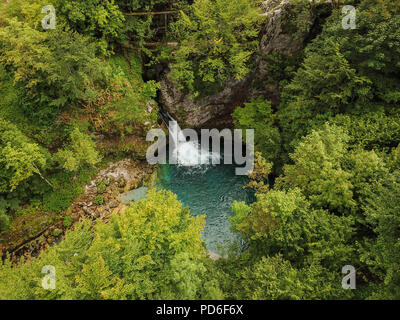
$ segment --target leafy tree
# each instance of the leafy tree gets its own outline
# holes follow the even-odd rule
[[[116,40],[120,38],[123,29],[124,17],[118,6],[114,0],[91,0],[87,1],[71,0],[54,0],[51,4],[55,7],[56,13],[56,23],[57,29],[69,32],[77,32],[83,36],[90,37],[92,41],[96,43],[97,50],[104,54],[108,54],[110,45]],[[20,22],[24,22],[30,27],[38,31],[43,31],[41,22],[45,14],[41,13],[43,7],[50,4],[44,0],[12,0],[8,5],[0,8],[1,15],[6,20],[13,17],[17,18]]]
[[[297,143],[299,138],[308,133],[307,130],[310,126],[309,122],[315,121],[314,116],[321,114],[321,119],[326,120],[330,117],[338,113],[342,113],[353,104],[356,97],[361,95],[360,100],[365,101],[364,95],[368,94],[369,80],[364,77],[360,77],[341,53],[337,43],[332,42],[324,46],[324,52],[312,53],[305,59],[304,66],[298,70],[294,79],[284,90],[282,96],[283,102],[278,113],[279,120],[284,132],[284,138],[288,141]]]
[[[46,156],[42,149],[36,144],[32,142],[14,125],[0,118],[0,193],[7,193],[16,189],[20,183],[26,180],[35,174],[41,174],[39,170],[43,169],[46,163]]]
[[[94,166],[100,161],[100,157],[98,152],[96,149],[96,144],[92,141],[91,137],[81,132],[78,128],[74,128],[70,135],[70,144],[67,148],[58,151],[55,157],[56,161],[59,162],[64,169],[75,172],[79,170],[84,165]]]
[[[359,115],[338,115],[330,120],[330,122],[344,129],[349,135],[349,145],[353,146],[357,146],[364,149],[369,150],[373,149],[379,151],[389,152],[400,143],[400,115],[392,114],[388,114],[383,111],[379,111],[377,112],[369,112]],[[315,130],[320,123],[316,124]]]
[[[85,1],[75,0],[57,0],[56,10],[58,14],[65,22],[63,21],[69,28],[81,34],[97,40],[97,44],[102,53],[106,54],[109,44],[119,38],[122,30],[125,19],[115,0],[89,0]]]
[[[263,255],[270,256],[280,253],[288,260],[301,267],[316,262],[322,263],[327,267],[333,269],[342,267],[347,260],[352,257],[352,248],[345,243],[351,239],[353,222],[351,217],[338,217],[326,211],[313,209],[310,204],[301,193],[300,189],[292,189],[287,192],[283,191],[273,190],[265,194],[257,194],[257,201],[246,209],[243,204],[234,206],[233,209],[236,219],[230,221],[236,223],[232,226],[250,241],[251,254],[257,256]]]
[[[294,151],[290,156],[294,163],[284,167],[284,174],[276,184],[288,187],[299,187],[302,191],[312,202],[316,207],[334,210],[342,213],[351,211],[355,205],[352,188],[351,179],[352,174],[342,169],[341,160],[347,149],[348,135],[340,128],[333,126],[325,125],[322,130],[315,131],[303,138]]]
[[[220,0],[213,1],[207,0],[196,0],[190,8],[190,12],[181,12],[180,18],[173,26],[173,35],[180,43],[179,47],[173,52],[170,76],[182,89],[186,89],[197,96],[199,88],[214,86],[218,87],[230,78],[240,81],[249,71],[248,63],[257,46],[258,26],[261,19],[254,0],[240,0],[236,1]]]
[[[271,103],[260,97],[252,100],[248,103],[245,103],[244,108],[237,108],[232,115],[235,121],[235,127],[242,129],[254,129],[255,135],[255,149],[262,153],[263,157],[268,160],[275,160],[279,158],[281,140],[279,131],[275,124],[275,116],[272,111]]]
[[[105,263],[102,257],[99,256],[91,258],[92,262],[84,265],[80,274],[76,276],[76,281],[78,285],[77,290],[81,299],[94,299],[98,300],[103,298],[108,295],[108,291],[116,286],[120,280],[116,277],[113,277],[111,272]]]
[[[262,156],[260,152],[255,152],[254,170],[248,175],[251,180],[246,187],[253,188],[257,192],[267,192],[269,189],[269,175],[271,174],[272,164],[267,162]]]
[[[376,236],[367,241],[361,250],[361,260],[367,264],[372,273],[379,277],[382,282],[376,287],[371,297],[374,299],[400,299],[400,249],[400,232],[399,228],[400,222],[400,173],[398,170],[388,176],[379,183],[371,185],[370,197],[365,210],[367,220],[373,229]]]
[[[26,23],[30,27],[36,30],[43,30],[41,23],[46,14],[42,14],[42,8],[50,3],[45,0],[11,0],[13,1],[8,1],[7,5],[0,6],[0,20],[2,24],[6,22],[9,18],[14,18],[18,19],[18,21]],[[52,1],[53,5],[59,1]]]
[[[95,55],[94,45],[89,43],[83,36],[75,33],[68,33],[57,30],[45,33],[38,31],[15,19],[10,19],[5,27],[0,29],[0,61],[13,72],[15,82],[23,84],[28,92],[25,105],[22,106],[27,114],[36,114],[40,121],[47,121],[54,118],[59,112],[67,107],[94,102],[100,95],[102,90],[108,86],[105,76],[108,68]]]
[[[130,134],[146,123],[155,124],[158,118],[155,107],[152,113],[148,112],[149,105],[156,105],[154,99],[157,95],[157,91],[161,85],[153,80],[145,82],[142,77],[142,62],[140,58],[135,55],[128,60],[121,55],[115,55],[109,59],[116,85],[114,85],[117,89],[114,99],[109,103],[99,108],[100,113],[106,121],[100,123],[101,127],[96,129],[109,133],[119,134],[123,136],[125,134]]]
[[[389,166],[391,169],[395,169],[400,167],[400,143],[397,148],[393,150],[389,160],[388,161]]]
[[[134,286],[129,295],[131,299],[176,299],[183,298],[186,293],[190,295],[185,297],[190,299],[201,294],[201,279],[205,272],[201,262],[205,254],[203,243],[200,238],[200,232],[203,228],[204,222],[202,217],[195,218],[190,217],[188,209],[182,207],[174,195],[169,192],[164,191],[158,192],[148,191],[148,200],[139,202],[126,210],[124,215],[114,217],[109,226],[99,226],[100,237],[95,240],[92,247],[93,253],[101,254],[114,274],[119,276]],[[112,244],[121,248],[118,250],[110,250],[110,245]],[[187,269],[187,273],[181,273],[182,264]]]
[[[351,175],[350,181],[353,187],[353,197],[357,204],[357,211],[353,216],[358,216],[359,222],[364,223],[364,213],[362,208],[369,197],[370,191],[370,187],[378,183],[383,179],[385,179],[389,173],[388,164],[373,150],[371,151],[361,150],[357,148],[348,152],[347,153],[343,160],[343,169],[352,174]]]
[[[239,283],[235,298],[248,300],[283,300],[338,299],[350,298],[352,293],[342,290],[340,276],[328,272],[318,265],[313,265],[303,269],[297,269],[292,266],[289,261],[284,260],[281,256],[277,255],[272,257],[263,257],[255,264],[245,268],[237,281]]]
[[[293,81],[283,89],[282,102],[278,111],[279,124],[282,129],[282,134],[285,149],[289,152],[293,150],[300,138],[335,115],[342,114],[361,116],[366,113],[378,112],[390,117],[398,114],[399,88],[397,57],[400,51],[399,32],[399,7],[386,0],[377,2],[363,1],[357,11],[357,28],[351,32],[343,29],[340,23],[342,17],[340,10],[334,11],[324,27],[323,32],[305,49],[305,59],[302,67],[297,71]]]
[[[74,230],[67,233],[66,238],[59,245],[49,248],[48,252],[43,252],[38,258],[14,266],[7,260],[0,266],[0,299],[177,299],[222,298],[222,292],[218,287],[218,283],[207,271],[206,251],[200,233],[204,226],[204,217],[191,217],[188,209],[183,206],[170,191],[149,190],[147,198],[131,204],[122,215],[114,215],[108,224],[100,222],[92,230],[90,222],[84,221],[75,226]],[[56,269],[56,290],[44,290],[41,286],[41,268],[45,265],[53,265]]]

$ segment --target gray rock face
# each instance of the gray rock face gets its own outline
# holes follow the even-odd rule
[[[200,99],[191,99],[190,94],[183,94],[172,81],[168,77],[166,73],[161,82],[161,101],[165,109],[176,119],[188,128],[200,128],[214,119],[220,118],[227,114],[233,112],[234,108],[244,102],[248,96],[251,80],[249,76],[244,81],[228,81],[224,87],[223,90],[214,95],[207,96]]]
[[[264,15],[267,16],[267,21],[261,32],[262,36],[260,43],[260,51],[262,55],[267,55],[274,52],[291,56],[301,50],[303,46],[304,37],[308,35],[290,34],[286,33],[283,29],[282,17],[288,9],[290,5],[290,0],[269,0],[262,3],[264,11]],[[314,19],[310,12],[309,20]]]
[[[232,122],[231,115],[235,108],[242,105],[251,98],[256,97],[261,95],[275,103],[279,103],[279,98],[277,94],[278,84],[268,77],[267,71],[268,63],[264,57],[274,52],[280,54],[288,56],[292,56],[297,53],[303,48],[305,38],[309,35],[300,33],[290,34],[284,31],[282,20],[283,15],[290,7],[290,0],[270,0],[262,2],[262,7],[267,20],[261,31],[260,37],[259,52],[256,58],[256,68],[241,81],[228,80],[221,91],[215,94],[199,98],[191,99],[190,95],[182,93],[174,83],[169,79],[167,71],[163,76],[161,82],[161,103],[166,110],[186,128],[217,128],[231,126]],[[315,18],[312,13],[310,13],[309,18],[312,23]]]

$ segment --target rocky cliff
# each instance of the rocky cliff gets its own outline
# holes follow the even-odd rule
[[[293,56],[302,50],[308,36],[307,32],[289,28],[285,24],[285,19],[293,8],[289,0],[269,0],[262,3],[263,14],[267,17],[264,25],[260,33],[259,49],[253,61],[257,67],[241,81],[227,81],[222,91],[215,94],[193,99],[187,94],[180,91],[177,86],[168,78],[168,71],[163,74],[161,81],[161,105],[184,126],[188,128],[220,128],[232,125],[231,114],[235,108],[242,105],[252,97],[263,96],[276,104],[279,103],[278,82],[268,75],[268,56],[273,53],[289,57]],[[310,11],[304,17],[311,26],[316,16]]]

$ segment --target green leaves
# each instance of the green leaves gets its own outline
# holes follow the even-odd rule
[[[25,82],[27,88],[32,88],[39,84],[39,79],[34,76],[38,73],[48,73],[52,68],[51,63],[50,63],[44,59],[51,57],[51,50],[46,46],[45,42],[47,38],[47,34],[33,29],[18,21],[15,18],[8,21],[8,26],[0,29],[0,37],[1,49],[0,62],[6,65],[13,66],[15,69],[14,77],[15,81],[21,81]]]
[[[235,121],[235,127],[241,129],[248,129],[250,128],[255,130],[255,149],[262,153],[263,157],[268,160],[273,161],[279,159],[281,141],[280,134],[275,122],[276,116],[273,114],[270,102],[260,97],[256,99],[253,99],[249,102],[244,104],[244,108],[236,108],[232,115]]]
[[[367,243],[361,250],[362,254],[362,261],[366,263],[372,272],[378,276],[383,282],[381,286],[373,293],[372,298],[379,299],[400,299],[400,293],[399,289],[400,281],[400,231],[399,227],[400,223],[400,173],[397,169],[393,174],[387,176],[378,183],[371,186],[370,194],[370,198],[365,207],[366,218],[376,234],[376,238]]]
[[[70,135],[70,139],[71,141],[69,146],[63,150],[59,150],[55,156],[55,160],[60,163],[63,168],[69,171],[76,172],[85,165],[92,166],[96,165],[100,161],[100,157],[98,152],[96,149],[96,144],[92,141],[91,137],[81,132],[78,128],[74,128]]]
[[[33,175],[39,173],[46,163],[46,158],[37,144],[33,143],[18,130],[16,126],[0,118],[0,192],[5,193],[15,190],[21,182],[25,181]]]
[[[363,1],[357,11],[357,29],[351,32],[342,28],[340,24],[341,16],[340,11],[334,11],[332,15],[327,21],[321,34],[309,44],[305,51],[305,59],[303,65],[297,72],[292,82],[283,89],[282,102],[277,113],[286,151],[291,152],[301,136],[308,134],[311,128],[317,128],[330,118],[339,114],[356,115],[361,118],[366,113],[379,112],[398,116],[396,105],[399,97],[400,86],[397,62],[400,51],[399,31],[400,21],[397,8],[386,0],[382,0],[378,3],[368,5],[369,1]],[[390,19],[386,15],[393,15]]]
[[[183,89],[188,90],[196,96],[200,88],[221,85],[230,78],[241,81],[249,71],[249,61],[257,46],[258,25],[262,22],[254,0],[243,0],[237,1],[219,0],[215,1],[205,0],[198,0],[191,6],[189,14],[182,12],[180,18],[172,27],[174,35],[180,43],[171,60],[171,78]]]
[[[351,224],[353,219],[337,217],[326,211],[313,209],[310,203],[301,193],[299,189],[291,189],[287,192],[275,190],[257,196],[257,202],[251,205],[251,213],[241,217],[242,222],[234,228],[240,231],[249,239],[252,254],[259,256],[263,255],[270,256],[280,253],[286,258],[298,266],[303,266],[313,262],[321,262],[330,268],[337,264],[340,266],[340,261],[344,262],[351,256],[352,248],[346,246],[345,241],[350,239],[352,231]],[[242,215],[242,210],[238,210],[237,204],[234,208],[235,218],[239,218],[238,214]]]
[[[65,239],[58,245],[50,248],[36,259],[13,267],[6,262],[0,266],[0,299],[11,298],[23,299],[27,298],[48,299],[198,299],[204,297],[218,298],[222,296],[216,281],[212,281],[207,274],[207,265],[205,248],[201,236],[204,225],[204,217],[193,218],[171,192],[149,190],[147,199],[131,204],[122,215],[114,215],[111,222],[107,224],[99,222],[92,231],[90,222],[84,221],[75,226],[73,231],[68,232]],[[56,289],[50,293],[40,287],[41,267],[46,264],[53,265],[56,269]],[[30,278],[34,281],[23,281]],[[12,293],[9,288],[13,288]]]
[[[341,159],[346,151],[347,147],[348,135],[340,128],[326,124],[322,130],[314,131],[310,134],[301,140],[291,157],[295,164],[291,165],[286,165],[284,168],[285,175],[277,182],[290,187],[300,187],[305,195],[309,197],[313,204],[320,208],[330,209],[343,213],[352,208],[355,204],[353,198],[352,185],[350,181],[351,173],[344,171],[341,166]]]
[[[107,53],[108,45],[107,40],[118,38],[123,27],[124,17],[118,6],[114,0],[90,0],[86,1],[68,0],[58,0],[57,6],[56,8],[59,15],[71,29],[82,34],[98,40],[98,46],[104,51],[101,53]]]
[[[298,269],[293,267],[290,262],[284,259],[279,255],[271,257],[263,257],[255,264],[244,269],[238,281],[239,287],[235,293],[235,299],[266,300],[294,300],[327,299],[335,299],[339,298],[344,299],[352,294],[344,291],[340,285],[340,278],[335,276],[320,266],[315,265],[302,269]]]
[[[19,22],[15,19],[10,19],[6,27],[0,28],[0,62],[12,70],[15,82],[24,85],[28,94],[27,99],[30,108],[29,113],[38,113],[43,122],[45,112],[47,117],[53,118],[63,109],[81,104],[93,103],[101,95],[101,90],[109,85],[105,77],[107,68],[103,62],[96,57],[94,44],[89,42],[88,39],[76,33],[68,33],[59,29],[49,32],[40,32],[30,27],[25,23]]]

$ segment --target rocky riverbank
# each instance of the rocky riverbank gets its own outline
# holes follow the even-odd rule
[[[29,259],[38,255],[40,251],[45,250],[47,247],[59,242],[64,236],[66,231],[74,227],[75,223],[85,218],[93,221],[93,223],[99,220],[108,221],[113,214],[119,214],[123,212],[126,206],[121,201],[121,195],[129,191],[150,183],[154,173],[154,169],[145,162],[136,161],[128,159],[109,164],[107,168],[101,170],[91,182],[85,188],[85,192],[81,195],[77,197],[70,207],[63,215],[59,216],[54,213],[40,212],[30,215],[25,215],[18,218],[14,223],[20,227],[11,229],[2,236],[3,240],[0,244],[0,248],[3,258],[8,252],[13,261],[17,261],[22,257]]]

